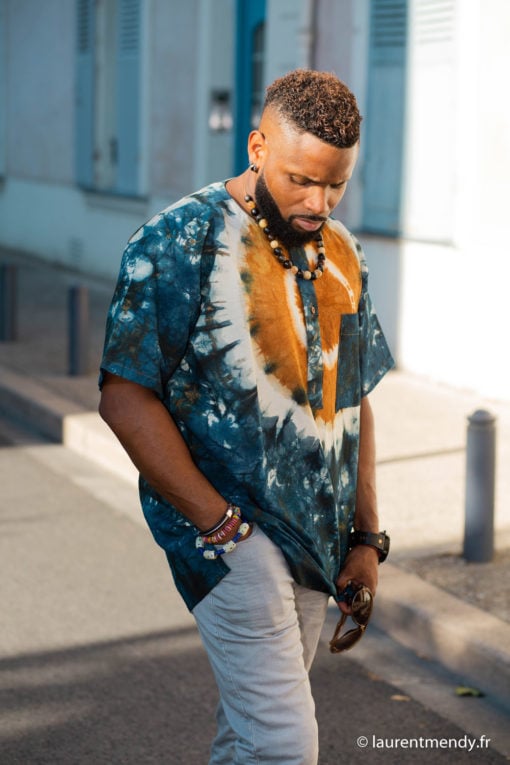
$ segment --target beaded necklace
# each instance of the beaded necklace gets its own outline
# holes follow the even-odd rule
[[[273,237],[268,226],[268,222],[259,211],[254,200],[249,194],[245,194],[245,200],[252,216],[263,230],[267,237],[274,254],[277,259],[285,269],[290,269],[293,274],[298,278],[306,280],[315,280],[323,275],[326,258],[324,243],[320,232],[314,239],[317,244],[317,264],[315,270],[311,271],[307,269],[303,270],[296,265],[292,260],[289,255],[286,256],[280,244],[277,239]]]

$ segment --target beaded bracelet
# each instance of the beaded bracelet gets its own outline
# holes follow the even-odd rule
[[[242,521],[240,513],[237,515],[233,515],[217,532],[208,535],[204,534],[201,535],[205,542],[211,544],[220,544],[232,534],[237,532]]]
[[[197,535],[195,545],[205,559],[213,560],[224,554],[232,552],[241,538],[247,534],[250,528],[250,524],[243,520],[239,529],[231,541],[230,540],[223,545],[211,545],[213,547],[205,548],[206,541],[204,539],[203,535]]]

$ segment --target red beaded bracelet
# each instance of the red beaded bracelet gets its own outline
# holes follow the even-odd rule
[[[239,515],[235,515],[226,522],[219,530],[212,534],[203,534],[202,537],[206,543],[213,544],[220,544],[232,534],[232,532],[236,532],[241,524],[242,520],[240,514]]]
[[[218,523],[209,529],[203,532],[201,536],[209,536],[213,534],[219,530],[233,515],[238,513],[240,517],[240,509],[236,506],[231,503],[228,503],[225,513]]]

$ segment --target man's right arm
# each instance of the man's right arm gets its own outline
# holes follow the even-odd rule
[[[216,490],[194,463],[185,441],[168,411],[152,390],[107,372],[103,383],[99,413],[115,434],[139,471],[151,486],[200,529],[205,530],[215,525],[225,513],[227,502]]]

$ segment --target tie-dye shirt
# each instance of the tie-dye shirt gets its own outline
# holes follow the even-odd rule
[[[152,389],[173,416],[199,468],[225,499],[240,506],[246,519],[256,522],[281,549],[297,583],[335,595],[335,582],[345,556],[355,508],[361,397],[367,394],[394,363],[366,291],[367,271],[361,248],[340,222],[329,220],[322,230],[327,259],[323,278],[312,281],[298,279],[275,259],[264,232],[227,193],[224,183],[215,183],[175,203],[140,228],[127,245],[109,315],[102,369]],[[143,511],[154,537],[165,550],[178,588],[190,610],[228,573],[228,554],[213,561],[204,559],[194,545],[199,530],[140,477],[140,492]],[[316,244],[291,250],[295,264],[316,263]]]

